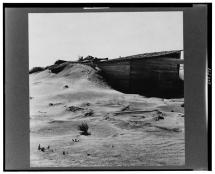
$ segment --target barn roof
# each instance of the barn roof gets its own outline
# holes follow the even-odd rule
[[[147,53],[134,55],[123,57],[118,58],[114,59],[108,60],[108,62],[117,61],[129,60],[134,59],[140,59],[144,58],[157,57],[161,56],[175,54],[175,53],[179,53],[184,50],[173,50],[171,51],[165,51],[157,52]]]

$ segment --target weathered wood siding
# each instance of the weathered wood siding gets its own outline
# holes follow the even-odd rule
[[[131,60],[130,67],[130,82],[131,84],[130,89],[131,93],[140,92],[151,94],[149,95],[163,92],[167,93],[176,92],[180,90],[181,90],[182,86],[181,81],[179,78],[179,67],[178,63],[175,62],[163,57],[164,58],[148,58],[141,61],[140,60],[132,61]]]
[[[180,80],[179,75],[179,65],[181,62],[175,58],[162,56],[160,57],[151,57],[149,58],[129,60],[117,62],[110,62],[102,63],[98,65],[102,70],[104,76],[112,87],[121,91],[131,93],[141,93],[151,95],[155,95],[163,93],[169,94],[170,93],[183,93],[183,81]],[[179,58],[177,54],[175,57]]]
[[[99,66],[102,70],[104,76],[107,80],[109,84],[115,88],[125,92],[129,92],[130,74],[130,63],[128,62],[120,62],[122,63],[108,64],[110,63],[104,64],[101,65],[103,66]]]

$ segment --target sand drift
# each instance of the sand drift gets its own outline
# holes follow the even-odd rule
[[[100,74],[100,70],[83,64],[75,64],[68,62],[64,62],[58,65],[51,66],[39,72],[30,73],[30,161],[31,167],[100,167],[104,166],[108,167],[121,166],[150,166],[183,165],[185,162],[184,123],[184,99],[173,99],[151,98],[133,94],[125,94],[117,91],[108,86],[104,79]]]

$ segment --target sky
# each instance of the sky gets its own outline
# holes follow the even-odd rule
[[[53,64],[56,60],[60,59],[73,61],[78,59],[79,55],[85,57],[89,55],[102,58],[107,57],[110,59],[137,54],[160,51],[179,50],[183,49],[183,12],[110,12],[88,13],[29,13],[29,68],[37,66],[42,66],[42,67]]]

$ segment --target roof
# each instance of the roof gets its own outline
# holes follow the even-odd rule
[[[109,60],[107,61],[103,61],[105,62],[120,61],[126,60],[137,59],[148,58],[152,57],[156,57],[161,56],[168,55],[176,53],[179,53],[184,50],[173,50],[171,51],[165,51],[157,52],[147,53],[134,55],[123,57],[118,58]]]

